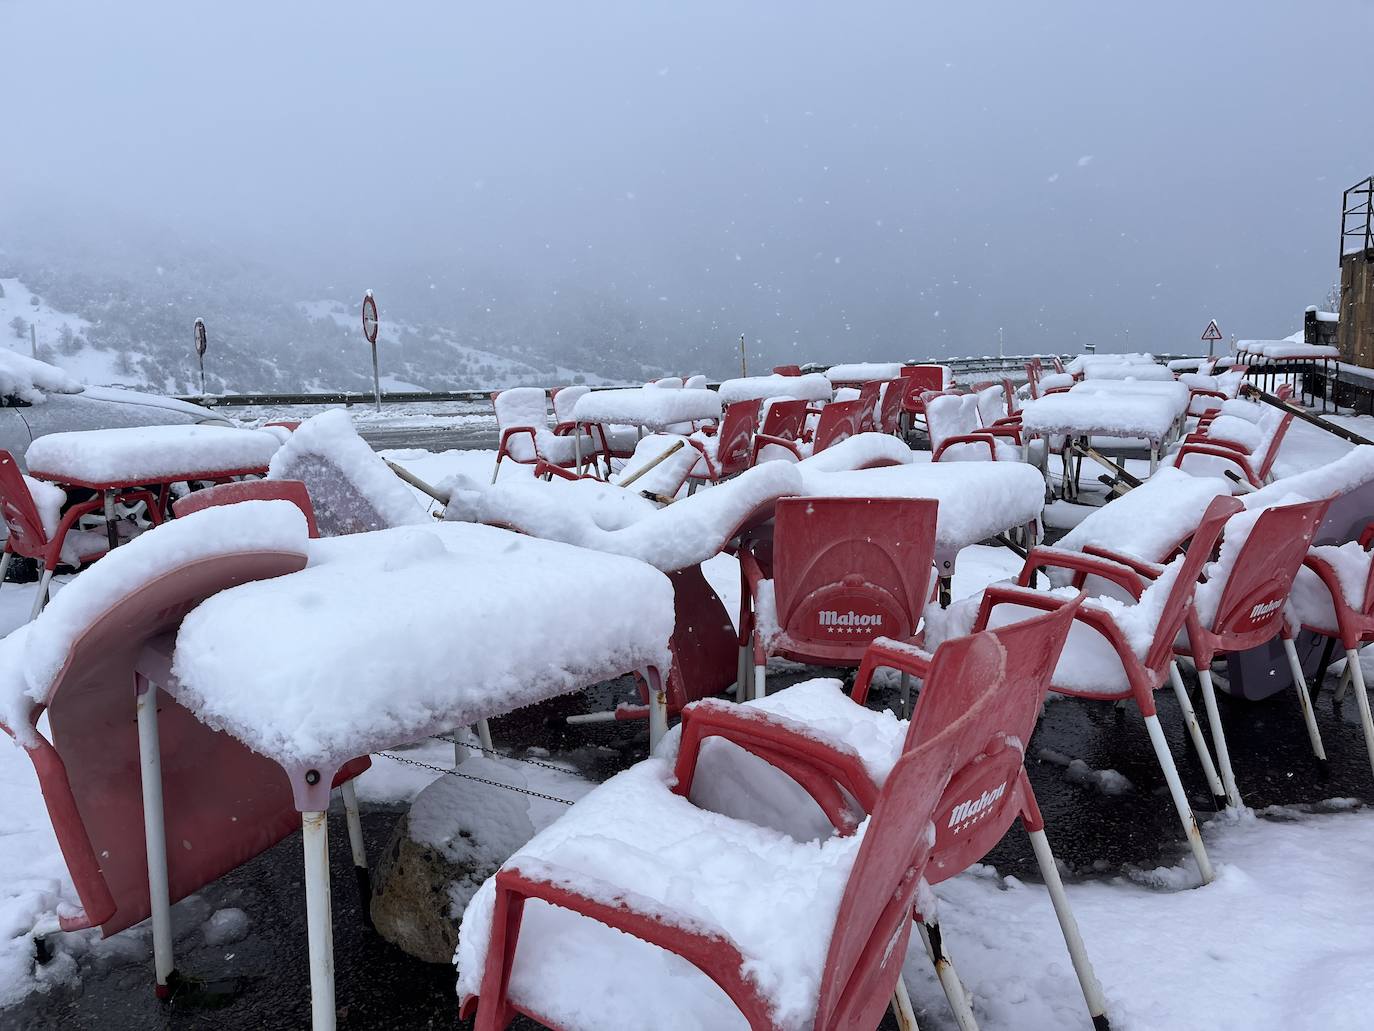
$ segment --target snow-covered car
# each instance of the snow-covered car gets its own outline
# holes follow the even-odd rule
[[[118,388],[85,386],[55,366],[0,348],[0,448],[12,453],[24,469],[26,451],[34,438],[61,431],[176,424],[233,425],[228,420],[203,408],[171,398]]]

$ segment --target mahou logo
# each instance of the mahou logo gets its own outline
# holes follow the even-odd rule
[[[821,610],[818,614],[818,621],[820,626],[881,628],[883,621],[882,614],[859,614],[851,610],[843,614],[834,610]]]
[[[1282,605],[1282,599],[1276,599],[1266,603],[1258,603],[1252,607],[1249,613],[1249,620],[1255,623],[1259,623],[1279,609]]]
[[[975,819],[998,801],[1004,795],[1006,787],[1006,781],[996,787],[986,790],[976,798],[966,800],[953,807],[947,826],[952,828],[959,824]]]

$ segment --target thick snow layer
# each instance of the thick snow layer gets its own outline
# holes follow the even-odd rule
[[[717,392],[701,389],[663,389],[654,387],[593,391],[578,400],[574,408],[577,421],[583,423],[610,423],[642,426],[658,430],[667,429],[675,424],[719,419],[721,412],[721,397]]]
[[[704,810],[670,791],[672,768],[665,759],[649,759],[615,777],[586,796],[565,815],[534,838],[504,865],[537,877],[568,878],[597,897],[634,899],[672,923],[722,931],[742,952],[747,974],[770,1004],[776,1027],[809,1028],[819,994],[819,982],[841,897],[864,833],[801,844],[784,834]],[[569,1029],[645,1026],[647,1014],[656,1030],[747,1027],[723,993],[685,960],[563,910],[532,901],[526,904],[509,992],[513,999]],[[460,997],[479,991],[491,926],[495,881],[486,882],[465,911],[456,958]]]
[[[1230,494],[1228,482],[1217,478],[1192,476],[1171,466],[1163,466],[1143,484],[1094,511],[1060,539],[1056,546],[1065,550],[1080,551],[1091,544],[1150,562],[1163,562],[1178,544],[1195,529],[1207,507],[1216,496]]]
[[[696,467],[701,464],[700,453],[681,434],[648,434],[636,442],[630,457],[609,479],[615,485],[629,484],[629,489],[637,493],[643,491],[669,497],[675,496]],[[678,443],[682,445],[673,450]],[[704,476],[704,465],[701,471]]]
[[[179,699],[206,722],[284,764],[299,762],[323,767],[527,705],[648,665],[668,669],[667,643],[673,627],[672,587],[666,577],[647,565],[489,527],[460,523],[437,523],[310,542],[310,567],[289,576],[241,585],[209,599],[186,617],[178,634],[173,668],[180,682]]]
[[[835,365],[826,370],[825,375],[831,384],[844,383],[853,383],[891,380],[900,377],[902,365],[898,361],[889,363],[854,363]]]
[[[207,425],[157,425],[52,433],[37,438],[28,448],[26,462],[32,475],[64,483],[111,485],[169,482],[177,480],[211,478],[224,474],[266,469],[280,445],[276,436],[259,431]]]
[[[1071,388],[1076,382],[1073,374],[1067,372],[1063,373],[1056,373],[1042,374],[1038,380],[1038,389],[1041,394],[1060,388]]]
[[[721,383],[718,392],[721,401],[726,404],[752,399],[794,399],[812,401],[829,401],[832,396],[832,384],[823,374],[810,374],[799,376],[785,376],[775,375],[730,379]]]
[[[45,703],[75,641],[97,617],[119,604],[131,591],[194,560],[247,551],[281,551],[304,554],[307,537],[306,519],[295,505],[285,501],[257,501],[211,508],[157,526],[119,547],[71,581],[33,621],[0,640],[0,718],[24,744],[32,741],[29,714],[33,706]]]
[[[1156,362],[1152,354],[1139,352],[1118,354],[1081,354],[1072,359],[1065,367],[1065,372],[1075,376],[1084,374],[1088,368],[1097,365],[1152,365]]]
[[[61,508],[66,504],[66,493],[54,484],[23,474],[22,479],[28,489],[40,518],[44,533],[50,540],[55,534],[60,523]]]
[[[202,935],[206,944],[212,946],[223,946],[236,943],[247,936],[250,925],[249,916],[240,908],[226,908],[214,912],[205,922],[202,927]]]
[[[1021,410],[1023,430],[1028,433],[1055,435],[1064,434],[1146,438],[1160,442],[1167,437],[1177,418],[1174,405],[1165,399],[1141,395],[1105,394],[1084,394],[1071,391],[1027,401]]]
[[[1039,518],[1044,502],[1044,482],[1039,470],[1023,463],[1001,462],[921,463],[847,472],[808,472],[803,468],[804,494],[823,497],[932,498],[939,502],[937,521],[937,547],[943,550],[956,550]]]
[[[426,513],[411,491],[357,433],[346,411],[333,409],[303,422],[272,458],[268,476],[273,479],[298,479],[306,483],[322,535],[333,536],[428,522]]]
[[[743,521],[758,509],[769,507],[778,499],[802,493],[802,479],[797,465],[769,461],[734,478],[681,499],[662,509],[630,492],[606,485],[553,480],[496,486],[482,493],[472,513],[478,521],[510,527],[523,533],[609,553],[636,558],[667,572],[697,564],[718,554]]]
[[[518,463],[533,463],[542,458],[562,466],[573,465],[580,447],[583,458],[591,455],[596,447],[591,437],[584,434],[575,437],[555,435],[548,425],[547,397],[543,388],[521,387],[500,391],[494,396],[493,405],[499,430],[526,429],[534,433],[516,433],[507,438],[506,447],[511,458]],[[575,397],[571,406],[572,413],[581,397]],[[582,387],[582,397],[587,391]]]
[[[1263,432],[1257,424],[1235,416],[1222,414],[1212,421],[1206,435],[1210,438],[1238,443],[1252,453],[1263,444]]]
[[[1369,577],[1372,556],[1353,541],[1337,546],[1330,545],[1313,547],[1309,554],[1330,566],[1336,574],[1340,594],[1346,604],[1359,613],[1363,610],[1364,596]],[[1338,629],[1335,608],[1330,590],[1316,572],[1305,566],[1298,571],[1288,599],[1287,610],[1291,619],[1301,625],[1330,630]]]
[[[984,421],[980,413],[980,394],[965,394],[961,395],[943,395],[931,398],[925,403],[926,417],[932,451],[936,450],[951,437],[977,434],[984,428]],[[942,462],[965,461],[1018,461],[1021,457],[1021,449],[1005,439],[988,436],[990,444],[966,442],[951,445],[939,456]]]
[[[914,461],[914,452],[896,436],[880,433],[868,432],[854,435],[802,460],[796,465],[803,476],[814,473],[851,471],[889,465],[907,465]]]
[[[46,393],[80,393],[82,385],[61,369],[51,365],[0,347],[0,397],[15,397],[30,404],[43,404]]]
[[[1174,382],[1174,374],[1165,366],[1153,364],[1135,363],[1093,363],[1086,367],[1084,374],[1084,380],[1123,380],[1169,382]]]
[[[1247,508],[1275,504],[1283,495],[1296,494],[1310,500],[1332,497],[1352,491],[1374,479],[1374,445],[1359,445],[1338,459],[1274,481],[1259,490],[1241,497],[1241,501]]]
[[[1166,382],[1142,379],[1090,379],[1075,385],[1070,392],[1074,394],[1105,395],[1110,397],[1131,396],[1144,396],[1162,398],[1173,404],[1176,414],[1181,416],[1187,408],[1190,398],[1189,389],[1182,383],[1170,381]]]
[[[1264,358],[1274,361],[1300,359],[1337,359],[1340,355],[1339,349],[1333,346],[1319,345],[1281,341],[1271,341],[1267,342],[1249,341],[1241,344],[1259,344],[1258,351]],[[1250,348],[1238,345],[1238,350],[1250,350]]]

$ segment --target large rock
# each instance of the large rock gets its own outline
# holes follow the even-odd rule
[[[409,812],[398,822],[374,877],[371,916],[379,933],[414,958],[445,965],[453,960],[462,912],[479,886],[524,843],[568,809],[566,805],[461,777],[442,776],[416,797]],[[594,785],[576,775],[506,759],[472,757],[459,766],[460,773],[569,800],[577,800]]]

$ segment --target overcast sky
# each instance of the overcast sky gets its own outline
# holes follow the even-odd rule
[[[725,346],[742,331],[777,355],[822,360],[995,352],[999,326],[1009,351],[1099,343],[1107,349],[1188,350],[1214,315],[1228,336],[1284,336],[1336,278],[1340,190],[1374,171],[1369,65],[1350,54],[1374,35],[1374,3],[967,3],[963,4],[637,3],[484,4],[0,3],[0,96],[6,97],[6,145],[0,148],[0,229],[53,225],[99,241],[187,239],[291,268],[313,292],[349,297],[399,274],[433,279],[443,291],[480,266],[513,271],[545,290],[572,283],[617,292],[665,326],[711,319]]]

